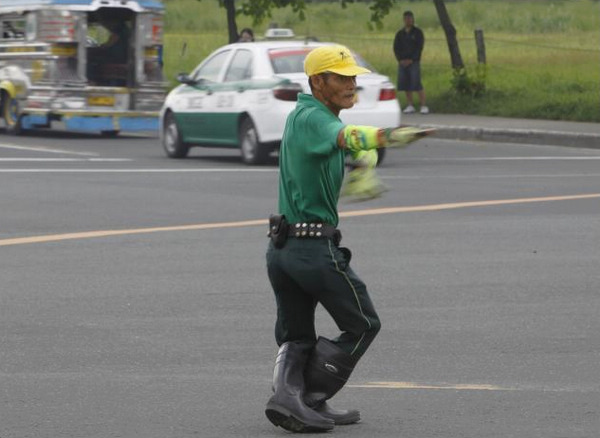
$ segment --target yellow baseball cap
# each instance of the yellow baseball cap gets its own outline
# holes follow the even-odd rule
[[[315,75],[326,72],[330,72],[345,76],[354,76],[366,73],[371,73],[368,69],[358,66],[351,52],[347,47],[339,45],[335,46],[330,45],[318,47],[312,50],[307,56],[304,62],[304,68],[305,72],[309,77]]]

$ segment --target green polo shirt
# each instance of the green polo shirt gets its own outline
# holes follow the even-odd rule
[[[288,116],[281,144],[279,163],[280,168],[279,185],[279,213],[285,215],[289,223],[302,222],[322,222],[337,226],[338,219],[337,205],[344,174],[345,153],[337,144],[338,133],[345,125],[323,104],[311,95],[299,94],[296,107]]]

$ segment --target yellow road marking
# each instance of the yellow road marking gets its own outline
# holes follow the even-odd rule
[[[127,235],[155,233],[159,232],[180,231],[232,228],[265,225],[269,222],[263,218],[259,220],[254,220],[233,222],[215,223],[200,224],[179,226],[172,226],[134,229],[110,230],[105,230],[73,233],[37,236],[7,239],[0,240],[0,246],[6,246],[36,243],[93,238]]]
[[[506,388],[494,385],[484,384],[423,384],[412,382],[387,382],[369,382],[364,384],[348,385],[349,387],[358,388],[372,388],[395,389],[408,389],[415,390],[413,389],[436,390],[461,390],[484,391],[514,391],[514,388]]]
[[[341,213],[339,217],[351,217],[409,212],[413,212],[434,211],[475,207],[483,207],[503,205],[531,203],[586,199],[600,198],[600,193],[592,194],[561,196],[529,198],[523,198],[500,200],[476,201],[468,202],[448,203],[418,206],[400,207],[393,207],[374,209],[353,211]]]
[[[216,229],[235,228],[267,225],[268,221],[264,219],[229,222],[194,224],[190,225],[114,230],[105,230],[36,236],[13,238],[0,240],[0,246],[8,246],[61,241],[116,236],[154,233],[161,232],[186,231]],[[588,199],[600,198],[600,193],[575,195],[497,200],[478,201],[399,207],[394,207],[349,211],[340,213],[340,217],[346,218],[376,215],[415,212],[421,212],[504,205]]]

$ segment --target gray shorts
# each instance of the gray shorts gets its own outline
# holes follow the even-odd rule
[[[419,61],[413,61],[413,63],[408,66],[404,67],[399,64],[398,71],[398,84],[397,89],[400,91],[420,91],[424,89],[421,82],[420,63]]]

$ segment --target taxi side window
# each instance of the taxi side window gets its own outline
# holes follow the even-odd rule
[[[225,76],[225,82],[239,81],[249,79],[252,77],[252,64],[253,66],[252,52],[248,50],[238,50],[235,54]]]
[[[219,75],[222,70],[224,66],[225,62],[229,56],[230,52],[229,50],[220,52],[215,55],[206,62],[193,74],[193,78],[197,80],[203,79],[212,82],[217,82]]]

